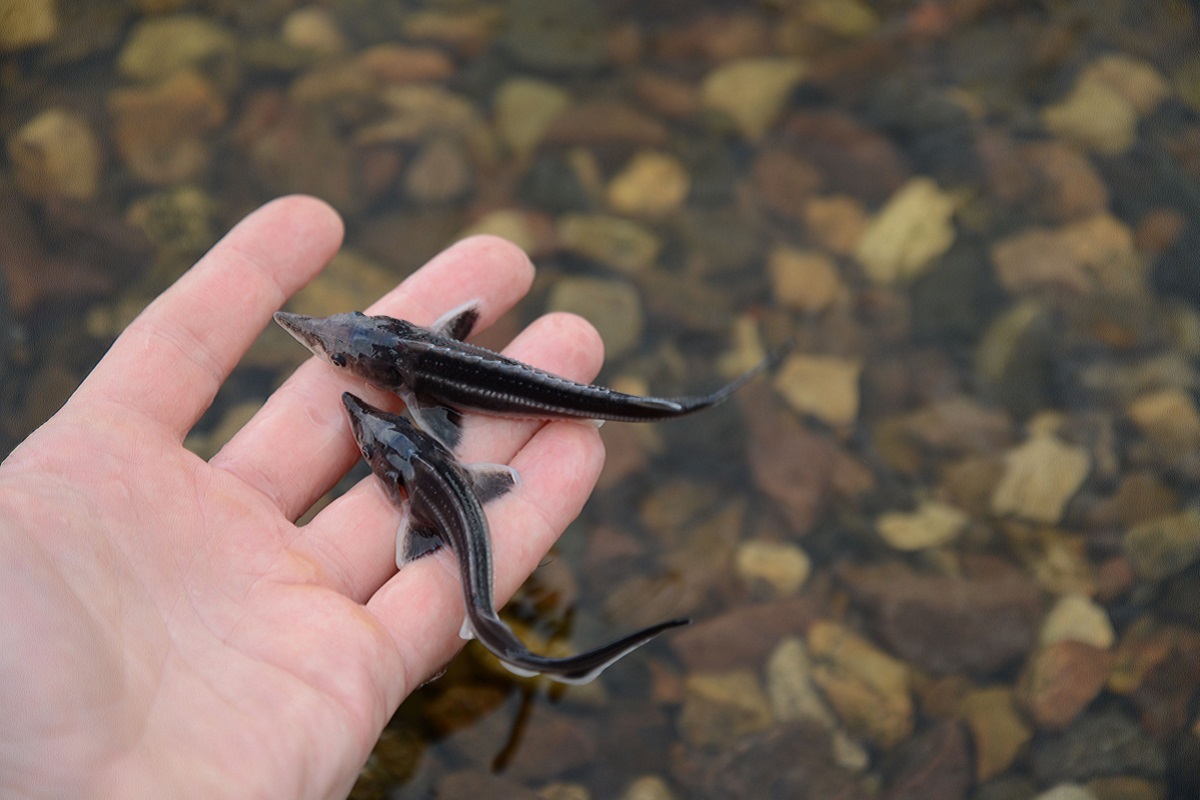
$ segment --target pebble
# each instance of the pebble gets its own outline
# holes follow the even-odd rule
[[[1128,417],[1142,433],[1157,444],[1180,451],[1192,451],[1200,446],[1200,413],[1190,393],[1175,388],[1171,388],[1139,396],[1130,403],[1127,409]]]
[[[1018,683],[1018,696],[1031,719],[1040,729],[1061,730],[1071,723],[1098,695],[1105,685],[1113,660],[1113,653],[1078,641],[1061,641],[1036,651],[1027,663]]]
[[[1092,151],[1107,155],[1124,153],[1132,144],[1136,134],[1137,110],[1123,94],[1096,80],[1079,81],[1062,101],[1044,108],[1041,115],[1043,123],[1050,132]]]
[[[581,315],[594,325],[604,340],[606,353],[609,359],[617,359],[631,351],[640,341],[644,323],[642,304],[637,288],[625,281],[573,276],[567,276],[556,282],[550,292],[547,302],[547,311],[567,311]]]
[[[1112,647],[1115,641],[1115,632],[1106,610],[1084,595],[1078,594],[1066,594],[1057,601],[1045,618],[1039,636],[1039,644],[1044,647],[1063,641],[1081,642],[1103,650]]]
[[[852,425],[858,417],[860,398],[860,382],[862,366],[860,361],[829,356],[816,356],[796,354],[787,357],[779,369],[772,384],[794,410],[801,414],[808,414],[835,428],[843,428]]]
[[[59,20],[56,0],[5,0],[0,6],[0,17],[4,22],[0,27],[0,53],[17,51],[51,42],[59,32]]]
[[[1097,214],[1109,209],[1110,193],[1103,179],[1087,156],[1065,143],[1051,141],[1029,143],[1020,148],[1020,158],[1026,162],[1036,177],[1022,201],[1032,204],[1039,218],[1064,222]]]
[[[776,596],[783,597],[795,594],[808,578],[811,570],[811,561],[801,548],[791,543],[751,540],[739,545],[735,555],[737,573],[742,580],[750,585],[767,584]]]
[[[548,216],[537,212],[508,208],[502,208],[490,212],[481,217],[459,233],[455,239],[461,239],[476,235],[493,235],[507,240],[515,244],[532,257],[544,256],[553,250],[555,245],[555,236],[552,222]]]
[[[885,653],[851,630],[837,623],[821,621],[809,628],[807,642],[813,663],[813,679],[849,731],[867,738],[885,751],[893,748],[912,733],[915,713],[910,690],[910,668],[904,663]]]
[[[930,798],[963,798],[973,783],[967,734],[959,722],[951,720],[941,720],[920,731],[911,739],[903,743],[889,758],[887,788],[883,796],[888,800],[926,800]]]
[[[1062,288],[1081,294],[1088,293],[1092,284],[1085,267],[1075,259],[1070,245],[1057,231],[1041,228],[1031,228],[992,244],[990,255],[1000,282],[1010,292],[1019,293],[1039,288]]]
[[[989,780],[1006,772],[1032,737],[1032,731],[1021,714],[1017,710],[1011,690],[1001,686],[996,686],[972,691],[965,696],[959,705],[959,712],[970,730],[975,752],[975,775],[980,782]]]
[[[295,9],[285,17],[280,29],[280,39],[291,46],[327,57],[337,56],[346,52],[348,46],[346,39],[333,16],[324,8],[309,6]]]
[[[727,747],[743,736],[770,728],[772,720],[770,705],[755,674],[747,669],[730,672],[690,674],[685,680],[685,696],[679,719],[679,727],[683,738],[695,747],[714,746]]]
[[[609,182],[606,192],[608,205],[616,212],[633,216],[661,217],[678,210],[687,198],[690,188],[690,178],[682,164],[673,156],[657,151],[640,151]]]
[[[366,146],[400,142],[417,143],[433,137],[455,134],[464,142],[473,142],[485,127],[473,101],[438,86],[421,84],[403,84],[384,88],[377,96],[388,109],[381,120],[357,129],[354,139],[355,143]]]
[[[768,269],[775,299],[786,308],[813,313],[822,311],[830,307],[838,298],[846,296],[847,290],[841,279],[836,265],[830,257],[816,250],[800,250],[785,246],[777,246],[768,255]]]
[[[638,75],[633,88],[637,96],[645,105],[664,117],[679,119],[684,119],[694,116],[701,107],[699,89],[691,82],[665,74],[645,72]]]
[[[738,606],[679,630],[668,642],[673,653],[691,671],[726,671],[740,668],[759,669],[775,650],[781,640],[787,637],[801,635],[816,619],[816,610],[812,601],[801,596],[769,602]]]
[[[814,684],[812,678],[812,663],[804,643],[799,637],[789,636],[781,640],[768,660],[766,667],[766,690],[774,718],[779,722],[788,722],[800,720],[813,720],[832,730],[836,719]]]
[[[1101,55],[1085,67],[1078,79],[1080,83],[1094,82],[1115,91],[1125,99],[1141,117],[1150,116],[1171,95],[1171,89],[1165,77],[1150,62],[1117,52]]]
[[[505,777],[526,783],[544,781],[560,776],[594,761],[597,755],[598,745],[593,727],[572,716],[545,705],[538,704],[531,707],[529,716],[522,721],[521,746],[515,750],[505,768]]]
[[[1090,470],[1091,459],[1084,448],[1066,444],[1049,435],[1037,435],[1008,452],[1005,457],[1005,472],[992,495],[992,512],[999,516],[1012,515],[1027,520],[1052,524],[1060,521],[1067,504],[1083,483]]]
[[[1124,537],[1125,550],[1139,575],[1147,580],[1159,581],[1183,571],[1200,559],[1200,511],[1189,509],[1179,513],[1160,517],[1132,528]]]
[[[568,92],[551,83],[529,77],[514,77],[506,80],[496,91],[493,102],[493,112],[498,136],[517,158],[527,158],[534,152],[552,123],[570,106],[571,98]]]
[[[944,503],[925,500],[912,512],[887,512],[880,515],[876,522],[876,528],[882,538],[893,548],[904,551],[916,551],[938,546],[956,540],[969,519],[963,511]]]
[[[437,204],[446,203],[461,197],[469,191],[472,183],[471,167],[461,146],[448,137],[437,137],[424,144],[417,152],[404,175],[404,184],[407,195],[416,202],[424,204]]]
[[[215,77],[219,75],[228,79],[235,63],[237,43],[233,35],[223,27],[209,19],[196,14],[183,13],[143,19],[134,26],[117,60],[117,68],[123,76],[147,83],[166,78],[182,70],[192,69],[207,72],[212,68]]]
[[[742,135],[751,140],[761,139],[779,117],[785,102],[792,89],[804,76],[806,69],[801,61],[789,58],[761,57],[734,60],[715,69],[704,80],[701,86],[701,102],[706,109],[726,112]]]
[[[986,558],[972,572],[959,576],[928,574],[915,571],[896,562],[875,566],[844,566],[837,572],[853,597],[867,609],[875,636],[895,654],[938,675],[964,672],[988,676],[1024,657],[1032,648],[1045,610],[1040,586],[1034,579]]]
[[[596,214],[565,214],[560,218],[556,227],[557,236],[562,247],[568,251],[579,254],[599,263],[627,273],[640,273],[648,271],[654,266],[663,245],[653,231],[641,223],[613,216]]]
[[[417,47],[394,44],[380,44],[364,50],[358,57],[358,61],[368,74],[385,85],[396,84],[443,81],[454,75],[455,66],[451,59],[439,49],[428,47]]]
[[[508,56],[520,66],[536,71],[563,76],[591,73],[604,66],[607,56],[604,19],[599,4],[591,0],[510,0],[507,6],[506,23],[498,41]]]
[[[288,304],[288,310],[298,313],[320,317],[348,311],[365,309],[396,286],[400,276],[353,249],[343,248],[333,258],[328,266],[295,294]]]
[[[669,134],[663,123],[620,100],[599,98],[574,104],[555,117],[546,130],[544,139],[548,143],[567,145],[603,145],[624,144],[648,147],[660,147],[668,143]]]
[[[1075,784],[1061,784],[1037,795],[1033,800],[1099,800],[1096,795],[1082,786]]]
[[[659,775],[644,775],[633,780],[620,796],[620,800],[675,800],[675,796],[666,780]]]
[[[166,185],[197,178],[208,168],[212,151],[204,137],[225,122],[228,111],[226,102],[207,79],[194,72],[180,71],[157,85],[113,91],[109,98],[108,107],[113,119],[117,150],[130,171],[140,180],[157,185]]]
[[[936,259],[945,253],[954,242],[955,232],[952,219],[959,202],[954,195],[943,191],[930,178],[918,177],[911,180],[898,190],[870,223],[858,244],[855,255],[872,279],[881,283],[893,283],[910,281],[928,270]]]
[[[12,134],[6,143],[15,183],[27,197],[42,199],[65,199],[92,200],[98,192],[103,165],[103,153],[88,121],[76,112],[59,106],[44,110]]]
[[[814,193],[820,187],[822,179],[818,170],[802,157],[781,148],[769,148],[759,153],[751,168],[751,182],[757,197],[766,209],[787,219],[801,219]]]
[[[801,214],[802,220],[814,239],[830,252],[840,256],[850,256],[854,254],[869,224],[868,216],[862,204],[852,197],[844,195],[811,196],[802,203]]]
[[[581,784],[573,783],[550,783],[538,790],[537,795],[544,800],[591,800],[592,795],[587,788]]]
[[[1165,758],[1161,748],[1138,725],[1136,721],[1114,709],[1083,715],[1062,732],[1042,738],[1030,754],[1034,776],[1041,784],[1053,784],[1065,781],[1085,781],[1096,777],[1131,774],[1153,779],[1162,779],[1166,768]]]
[[[755,14],[744,12],[719,13],[707,11],[672,25],[664,26],[656,41],[655,56],[665,60],[701,59],[713,62],[722,62],[759,54],[769,49],[769,32],[763,18]]]

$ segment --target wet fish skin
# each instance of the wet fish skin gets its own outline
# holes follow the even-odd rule
[[[464,639],[472,634],[510,670],[524,676],[542,674],[561,683],[588,683],[613,663],[666,630],[689,623],[680,619],[659,623],[585,653],[566,658],[551,658],[531,653],[499,617],[494,607],[493,572],[490,533],[483,504],[510,491],[519,479],[510,467],[491,465],[463,466],[434,437],[427,435],[403,417],[378,410],[347,391],[342,396],[360,452],[383,485],[390,499],[405,511],[397,539],[397,563],[398,567],[446,546],[455,554],[462,577],[466,615],[463,627]]]
[[[632,421],[654,421],[678,417],[717,405],[760,372],[776,364],[786,349],[779,351],[727,385],[707,395],[667,398],[628,395],[605,387],[572,381],[461,340],[469,334],[478,318],[478,303],[468,303],[448,313],[430,328],[385,316],[368,316],[358,311],[321,318],[278,312],[274,319],[315,354],[373,385],[401,395],[419,425],[453,450],[461,437],[459,416],[446,408],[515,418]]]

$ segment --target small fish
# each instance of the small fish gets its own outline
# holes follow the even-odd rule
[[[586,653],[566,658],[551,658],[530,653],[496,613],[493,595],[493,570],[490,534],[482,504],[508,493],[520,480],[514,469],[500,465],[462,465],[434,438],[420,431],[405,418],[374,408],[349,392],[342,395],[359,449],[394,504],[404,510],[397,538],[396,552],[398,568],[445,545],[456,555],[462,578],[466,615],[461,632],[464,639],[474,636],[512,672],[526,677],[541,674],[562,683],[588,683],[613,663],[666,630],[686,624],[690,620],[672,620],[654,625]]]
[[[583,421],[653,421],[677,417],[717,405],[760,372],[778,362],[783,351],[777,352],[726,386],[704,396],[668,398],[634,396],[599,386],[571,381],[462,340],[470,334],[479,318],[479,301],[473,301],[450,311],[429,328],[385,316],[368,316],[358,311],[319,318],[277,311],[274,320],[318,356],[381,389],[394,392],[404,400],[415,422],[453,451],[461,440],[461,410],[524,419],[571,419]]]

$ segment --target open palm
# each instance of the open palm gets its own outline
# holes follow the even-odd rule
[[[351,388],[378,404],[386,400],[314,360],[304,364],[210,463],[184,449],[181,441],[274,311],[325,264],[340,244],[341,223],[327,205],[294,196],[270,204],[246,219],[133,323],[63,409],[12,453],[0,468],[0,790],[4,796],[329,797],[346,794],[381,729],[402,699],[454,655],[463,613],[459,580],[448,552],[394,570],[395,513],[373,481],[364,481],[299,528],[293,522],[352,466],[357,456],[338,395]],[[488,420],[469,431],[464,460],[510,462],[524,476],[521,491],[490,506],[499,599],[509,596],[583,505],[604,457],[595,429],[570,423],[538,424]],[[533,269],[521,251],[498,239],[479,236],[446,250],[370,310],[426,323],[466,300],[482,297],[484,326],[528,291]],[[521,359],[584,381],[594,376],[603,353],[595,331],[576,317],[552,314],[529,327],[507,351]]]

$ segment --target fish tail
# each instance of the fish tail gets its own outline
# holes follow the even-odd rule
[[[578,655],[564,658],[553,658],[537,655],[525,648],[506,625],[493,614],[472,619],[477,639],[512,672],[523,677],[542,675],[559,682],[571,684],[584,684],[590,682],[611,665],[667,630],[691,623],[689,619],[679,619],[662,622],[648,627],[602,646]]]
[[[770,353],[757,364],[729,383],[708,395],[694,398],[678,398],[674,401],[680,405],[680,413],[689,413],[709,408],[723,403],[733,394],[761,373],[772,370],[779,365],[794,346],[794,339],[790,339],[781,346]]]

